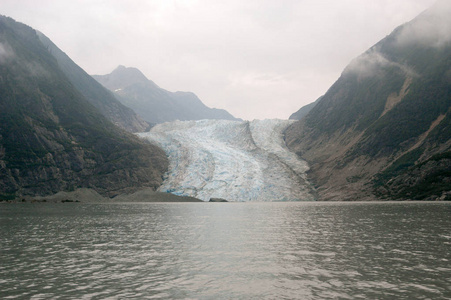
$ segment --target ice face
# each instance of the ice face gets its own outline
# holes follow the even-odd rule
[[[137,134],[163,148],[167,153],[170,163],[169,170],[159,191],[173,193],[178,195],[191,196],[207,201],[211,198],[222,198],[232,201],[285,201],[314,200],[312,194],[313,188],[305,177],[308,167],[307,163],[301,160],[287,149],[283,140],[282,133],[293,121],[281,120],[228,121],[224,120],[201,120],[199,121],[179,121],[161,124],[154,126],[150,132]]]

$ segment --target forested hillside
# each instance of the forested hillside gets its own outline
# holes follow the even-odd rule
[[[43,195],[85,187],[93,188],[104,195],[110,196],[143,187],[158,187],[167,168],[167,159],[163,151],[156,147],[143,142],[131,134],[114,125],[101,114],[72,83],[61,69],[57,61],[42,43],[34,29],[6,17],[0,15],[0,199],[9,199],[26,195]]]
[[[410,22],[401,26],[350,64],[337,81],[305,118],[287,130],[286,141],[290,148],[311,163],[312,169],[310,174],[324,200],[391,199],[451,199],[451,65],[451,6],[443,0]]]

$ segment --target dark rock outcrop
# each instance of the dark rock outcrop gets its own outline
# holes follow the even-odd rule
[[[227,200],[220,198],[210,198],[209,202],[228,202]]]

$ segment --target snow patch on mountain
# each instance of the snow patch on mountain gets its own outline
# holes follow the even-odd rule
[[[169,170],[159,191],[168,192],[179,195],[196,197],[205,201],[211,198],[222,198],[232,201],[285,201],[314,200],[313,193],[313,188],[306,178],[306,173],[309,168],[306,162],[300,159],[286,148],[282,133],[293,121],[279,120],[230,121],[226,120],[201,120],[199,121],[179,121],[160,124],[156,126],[149,132],[138,134],[142,137],[163,148],[169,156],[170,163]]]

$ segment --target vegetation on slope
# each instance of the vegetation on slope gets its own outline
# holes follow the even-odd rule
[[[120,192],[140,187],[157,187],[161,182],[161,177],[167,166],[167,161],[163,151],[145,143],[114,125],[98,112],[72,84],[61,70],[56,60],[46,49],[33,29],[6,17],[0,17],[0,187],[0,198],[9,198],[21,195],[42,195],[83,187],[93,188],[105,195],[114,195]]]
[[[48,38],[43,34],[37,31],[37,34],[40,40],[49,52],[57,61],[60,68],[77,90],[81,92],[84,97],[102,113],[105,117],[116,125],[130,132],[142,132],[147,130],[149,125],[137,115],[132,109],[125,106],[115,98],[114,94],[105,88],[76,64]]]
[[[451,22],[448,17],[451,5],[443,0],[411,22],[401,26],[349,65],[338,80],[304,119],[287,130],[286,139],[290,148],[308,160],[312,165],[311,176],[325,199],[356,199],[376,196],[385,199],[450,199],[451,188],[449,152],[451,148],[451,29]]]

